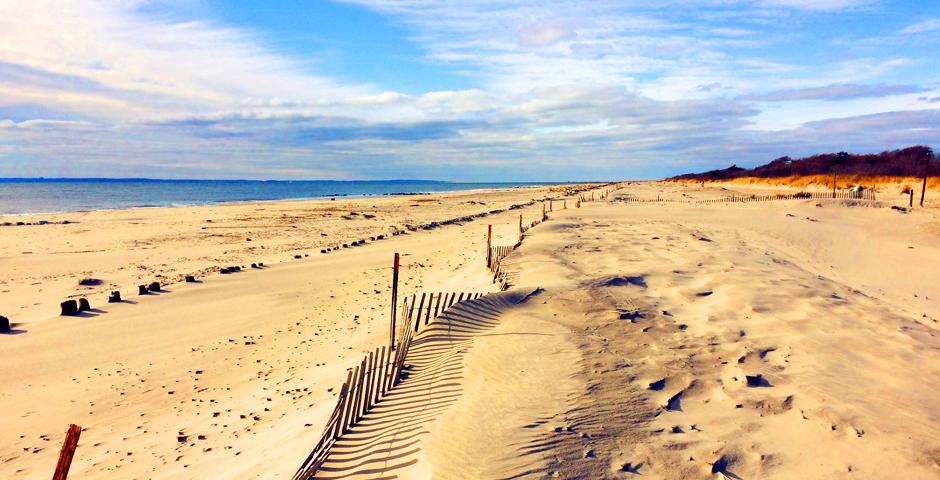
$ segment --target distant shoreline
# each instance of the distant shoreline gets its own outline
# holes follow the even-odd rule
[[[0,179],[0,217],[16,217],[144,208],[172,208],[283,201],[306,201],[339,198],[345,199],[492,190],[575,184],[579,182],[485,182],[393,181],[283,181],[219,180],[80,179],[36,179],[22,180]]]

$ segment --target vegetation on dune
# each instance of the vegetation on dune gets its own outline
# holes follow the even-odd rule
[[[764,165],[749,169],[736,166],[695,174],[686,174],[666,179],[674,181],[733,181],[737,183],[771,183],[798,186],[817,184],[830,184],[833,173],[842,178],[839,183],[849,180],[859,183],[899,183],[907,179],[923,177],[925,155],[933,155],[932,148],[919,145],[902,149],[872,154],[851,154],[844,152],[820,154],[798,159],[787,157],[778,158]],[[932,177],[940,177],[940,161],[931,157],[928,175]],[[932,178],[930,183],[935,184],[937,180]]]

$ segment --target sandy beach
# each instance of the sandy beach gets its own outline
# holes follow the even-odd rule
[[[402,253],[400,293],[479,292],[487,295],[455,306],[418,333],[408,356],[408,376],[338,441],[315,478],[937,478],[940,474],[940,221],[935,207],[902,212],[900,195],[873,202],[819,199],[703,204],[695,201],[779,190],[768,187],[628,182],[600,201],[582,203],[559,189],[532,188],[410,196],[58,214],[17,220],[50,224],[0,228],[0,312],[15,325],[0,341],[6,371],[0,401],[0,478],[49,478],[69,422],[84,428],[69,478],[291,478],[322,433],[348,370],[387,338],[392,255]],[[494,245],[516,244],[520,214],[526,224],[542,217],[543,197],[558,197],[546,221],[530,229],[501,265],[507,289],[503,292],[484,265],[487,225],[493,225]],[[87,297],[94,309],[76,317],[59,317],[59,301]],[[164,291],[139,297],[136,285],[159,280]],[[218,269],[231,264],[245,267],[241,273],[220,275]],[[121,290],[126,302],[106,304],[111,290]],[[496,211],[427,229],[423,225]],[[81,278],[102,279],[101,286],[79,287]],[[182,283],[185,275],[196,275],[200,283]],[[366,245],[341,248],[361,238]]]

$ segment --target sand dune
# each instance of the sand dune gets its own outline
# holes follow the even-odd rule
[[[169,292],[107,307],[84,318],[56,318],[21,307],[36,317],[0,344],[9,367],[2,393],[0,472],[4,478],[47,478],[67,422],[87,426],[72,469],[75,478],[289,478],[312,447],[329,415],[347,368],[387,338],[389,260],[393,251],[404,252],[404,291],[480,291],[492,294],[455,306],[414,338],[405,379],[338,443],[316,478],[937,478],[940,472],[940,343],[938,339],[940,248],[937,214],[928,208],[902,213],[882,203],[813,200],[701,205],[683,201],[727,196],[724,188],[633,182],[602,201],[550,213],[502,263],[512,288],[499,294],[482,262],[486,222],[495,224],[498,245],[515,243],[519,213],[532,220],[541,215],[540,205],[504,212],[480,221],[414,233],[333,254],[276,263],[267,268],[169,288]],[[627,203],[624,199],[657,197],[684,202]],[[507,205],[522,199],[514,192],[499,200]],[[444,204],[434,215],[452,216]]]

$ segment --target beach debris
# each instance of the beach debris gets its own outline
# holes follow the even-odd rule
[[[112,291],[111,294],[108,299],[108,303],[117,303],[122,302],[121,294],[120,291]]]
[[[75,315],[79,312],[77,300],[72,299],[61,302],[61,315],[66,316]]]
[[[294,259],[301,259],[302,257],[301,255],[297,254],[298,255],[294,255]]]
[[[104,282],[100,279],[94,278],[82,278],[78,283],[82,286],[97,286],[102,284]]]
[[[196,280],[195,276],[191,275],[187,275],[185,278],[185,282],[188,283],[195,283],[196,281]]]
[[[0,315],[0,333],[3,333],[8,332],[11,330],[11,326],[8,318],[4,316]]]
[[[153,283],[150,283],[148,287],[147,287],[149,291],[154,292],[159,292],[161,291],[161,287],[160,283],[156,282],[151,282]]]
[[[146,295],[150,293],[146,285],[139,285],[138,287],[139,295]]]
[[[78,308],[79,311],[86,311],[91,310],[90,304],[88,300],[84,297],[79,299]]]

